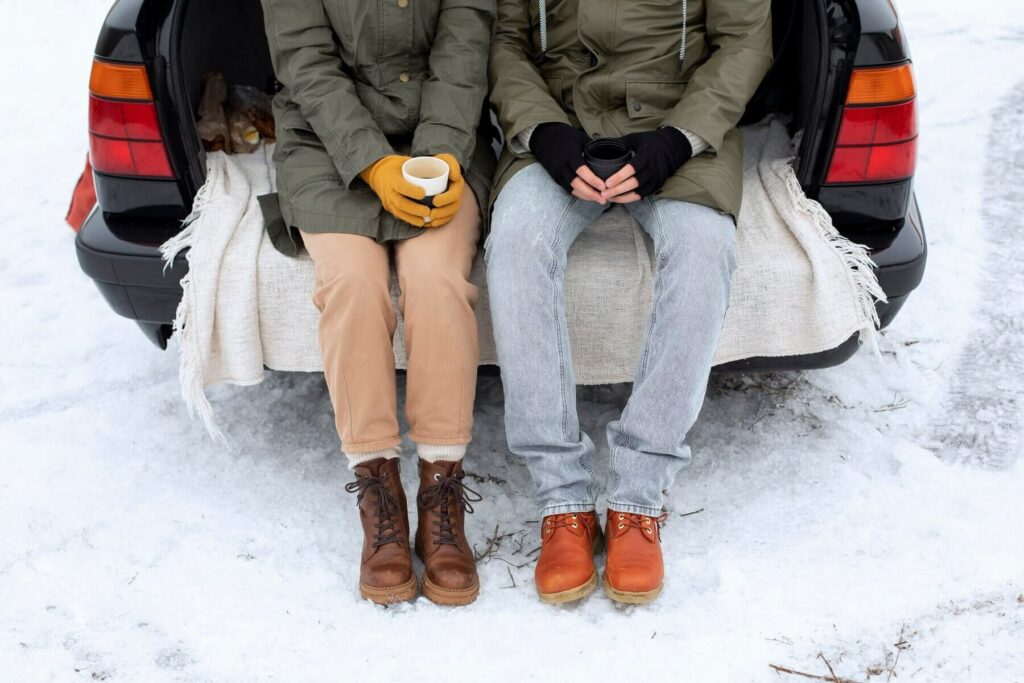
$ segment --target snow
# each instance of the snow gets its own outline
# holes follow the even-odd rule
[[[359,601],[356,586],[359,539],[324,384],[319,376],[276,374],[258,388],[218,388],[213,396],[232,451],[214,444],[189,420],[178,396],[175,352],[160,353],[127,321],[116,317],[76,266],[71,233],[61,224],[68,196],[84,161],[85,93],[91,52],[108,0],[0,1],[13,20],[0,25],[2,154],[10,167],[4,176],[0,280],[5,302],[0,334],[0,678],[15,681],[341,680],[490,679],[761,681],[807,680],[773,671],[768,665],[859,680],[1024,681],[1024,464],[1019,456],[1024,395],[1024,285],[1020,276],[1024,165],[1024,11],[1017,0],[991,0],[973,14],[953,0],[901,0],[921,90],[921,160],[917,189],[932,249],[926,280],[882,340],[882,361],[863,351],[839,369],[714,378],[693,441],[695,458],[671,492],[672,517],[664,532],[669,578],[664,595],[651,607],[617,608],[599,593],[575,607],[555,610],[536,601],[529,552],[538,545],[527,473],[503,446],[501,389],[494,379],[480,380],[477,437],[468,467],[483,480],[474,485],[486,498],[470,521],[470,536],[482,550],[487,536],[510,534],[481,568],[483,595],[470,608],[442,609],[424,600],[386,609]],[[581,390],[584,428],[596,436],[627,399],[625,386]]]

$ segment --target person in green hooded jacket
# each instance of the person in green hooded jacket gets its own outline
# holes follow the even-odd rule
[[[415,549],[424,563],[423,592],[437,603],[452,605],[471,603],[480,589],[474,558],[464,532],[464,517],[476,495],[463,484],[462,460],[471,438],[478,349],[475,309],[478,293],[468,279],[479,239],[494,162],[488,119],[482,119],[487,86],[486,65],[495,16],[494,0],[261,0],[275,74],[284,87],[275,99],[277,194],[260,198],[271,239],[281,251],[294,256],[304,244],[316,267],[314,302],[320,311],[320,345],[338,433],[356,479],[346,488],[356,494],[364,534],[359,585],[363,596],[380,604],[413,598],[420,588],[412,566],[409,521],[397,463],[401,450],[392,344],[397,324],[389,288],[392,262],[397,273],[408,360],[406,414],[419,457],[420,481]],[[448,170],[448,189],[430,198],[402,173],[406,160],[423,156],[438,158]]]
[[[622,603],[645,603],[657,598],[665,580],[658,522],[663,518],[664,494],[691,454],[685,437],[697,419],[730,296],[736,223],[742,196],[742,143],[736,126],[773,59],[769,0],[499,0],[497,28],[490,59],[491,96],[507,141],[497,171],[491,228],[485,252],[489,296],[506,401],[506,431],[510,450],[524,458],[533,476],[540,510],[542,547],[536,571],[536,587],[543,601],[561,603],[585,597],[599,584],[593,556],[604,540],[607,550],[603,584],[606,594]],[[608,424],[609,469],[604,535],[596,513],[595,444],[580,429],[564,296],[567,250],[582,231],[613,205],[623,205],[653,239],[656,267],[653,310],[646,328],[631,396],[620,418]],[[626,152],[617,172],[600,175],[584,161],[589,142],[609,138]]]

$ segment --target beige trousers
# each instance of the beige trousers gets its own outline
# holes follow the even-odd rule
[[[407,363],[406,414],[411,437],[423,454],[425,446],[441,459],[459,459],[470,441],[479,351],[475,313],[478,291],[468,280],[480,237],[479,209],[472,191],[467,189],[456,217],[444,227],[424,230],[422,235],[385,246],[365,236],[333,233],[301,233],[315,266],[316,284],[313,301],[321,313],[319,333],[324,369],[343,451],[352,459],[394,449],[400,445],[393,338],[398,324],[390,294],[390,258],[392,250],[400,288],[398,307],[403,317]]]

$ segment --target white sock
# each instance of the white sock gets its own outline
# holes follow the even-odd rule
[[[376,451],[356,453],[344,453],[348,459],[348,466],[350,470],[362,464],[378,458],[383,458],[387,459],[400,457],[402,451],[401,446],[395,446],[390,448]]]
[[[423,444],[417,444],[417,453],[420,458],[430,463],[435,463],[439,461],[448,461],[457,462],[463,459],[468,448],[468,444],[441,445]]]

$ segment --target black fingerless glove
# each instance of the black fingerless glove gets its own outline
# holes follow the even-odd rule
[[[672,175],[692,157],[692,147],[686,136],[675,127],[665,127],[653,131],[626,135],[623,139],[630,145],[634,152],[632,162],[638,184],[636,191],[641,197],[647,197],[657,192]]]
[[[572,183],[577,175],[577,169],[583,165],[583,149],[590,139],[584,132],[564,123],[545,123],[537,126],[530,137],[529,146],[532,153],[547,171],[552,178],[569,193],[573,192]]]

